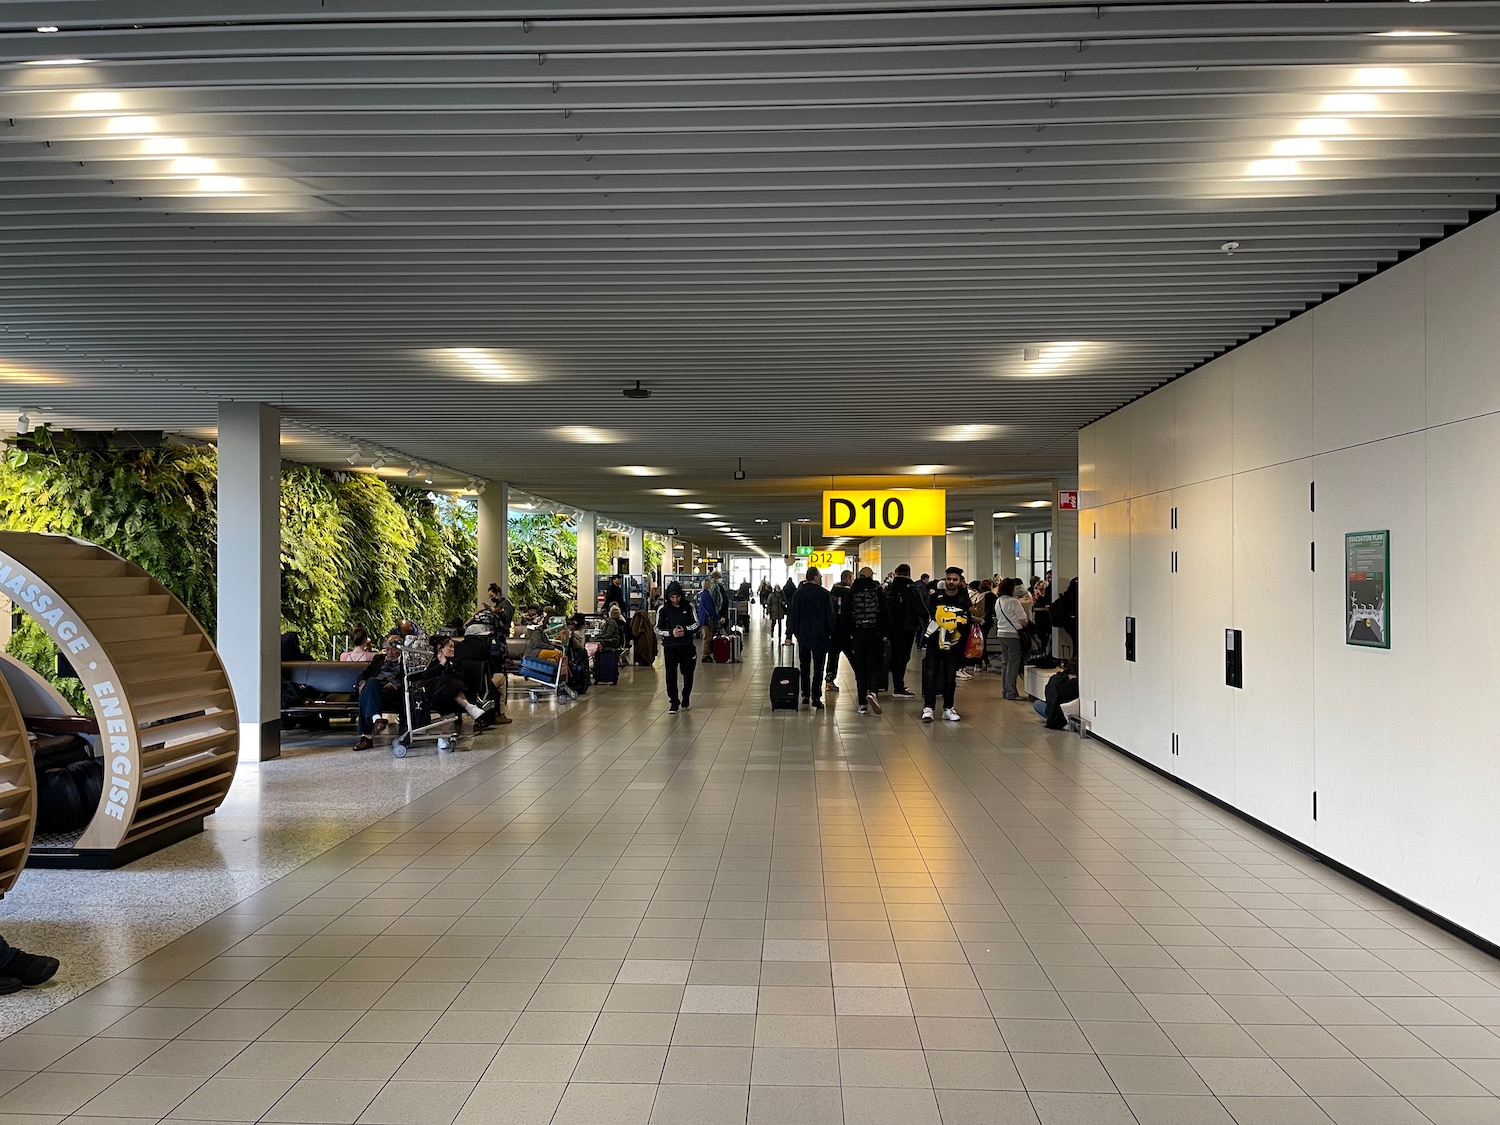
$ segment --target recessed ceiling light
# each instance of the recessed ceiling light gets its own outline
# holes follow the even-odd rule
[[[25,65],[38,66],[80,66],[89,64],[95,60],[80,58],[60,58],[58,59],[45,59],[31,60]]]
[[[1397,29],[1374,34],[1383,37],[1406,38],[1422,38],[1451,36],[1458,33],[1448,30],[1421,29]]]
[[[1035,509],[1044,508],[1048,508],[1052,506],[1052,502],[1048,500],[1036,500],[1038,501],[1025,502],[1022,506]]]
[[[1296,132],[1305,136],[1326,136],[1330,137],[1346,135],[1352,132],[1352,126],[1348,119],[1315,117],[1302,119],[1296,124]]]
[[[945,427],[934,432],[934,439],[939,441],[964,442],[985,440],[994,436],[1001,427],[992,424],[964,423]]]
[[[704,513],[698,513],[696,517],[708,521],[714,521],[723,518],[719,513]]]
[[[674,506],[686,510],[698,510],[706,508],[706,504],[695,502],[685,502]]]
[[[649,491],[657,495],[676,497],[690,495],[690,490],[679,488],[656,488]]]
[[[147,116],[131,115],[111,117],[105,124],[106,131],[113,134],[128,136],[138,136],[152,133],[156,131],[157,127],[155,119]]]
[[[1294,160],[1273,158],[1253,161],[1248,165],[1247,174],[1252,177],[1259,178],[1284,178],[1295,177],[1301,173],[1300,165]]]
[[[642,477],[648,477],[665,475],[667,470],[653,467],[637,465],[616,466],[613,471],[621,474]]]
[[[916,475],[936,475],[946,471],[946,467],[941,465],[917,465],[912,467],[911,472]]]
[[[800,524],[807,524],[812,522],[811,518],[805,517],[801,517],[794,521]]]
[[[1322,143],[1318,139],[1310,137],[1301,137],[1297,138],[1286,138],[1275,141],[1270,150],[1275,156],[1286,157],[1297,157],[1321,155],[1324,151]]]
[[[439,349],[435,354],[440,361],[459,366],[467,377],[488,381],[518,381],[524,379],[516,363],[503,353],[498,353],[490,349],[468,348]]]
[[[967,527],[961,526],[956,526],[948,527],[947,531],[951,533],[960,533],[966,531]]]
[[[623,439],[616,431],[584,425],[571,425],[556,428],[553,432],[556,436],[566,441],[583,444],[610,444],[619,442]]]
[[[758,524],[765,524],[769,523],[769,520],[765,518],[758,518],[754,520]]]
[[[78,110],[86,112],[108,111],[119,108],[123,104],[119,93],[107,91],[91,91],[77,94],[73,100],[73,107]]]
[[[1017,513],[1004,511],[997,511],[992,513],[992,518],[998,519],[1011,518],[1015,517]]]
[[[57,33],[61,29],[57,26],[51,25],[43,25],[35,28],[38,33]]]

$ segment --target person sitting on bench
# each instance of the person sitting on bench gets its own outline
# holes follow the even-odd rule
[[[461,711],[474,720],[476,733],[490,725],[490,707],[473,704],[468,700],[465,687],[455,655],[456,643],[452,636],[437,638],[432,659],[427,666],[415,679],[424,685],[428,710],[439,714],[458,715]]]
[[[1069,721],[1077,719],[1080,714],[1080,691],[1077,661],[1069,659],[1064,661],[1057,674],[1049,679],[1045,689],[1045,699],[1034,701],[1034,708],[1044,719],[1049,729],[1064,730],[1068,728]]]
[[[359,711],[358,724],[359,737],[353,749],[358,752],[374,747],[373,736],[385,730],[387,725],[384,715],[388,712],[400,713],[402,709],[402,641],[400,635],[393,632],[385,639],[381,653],[368,662],[358,680]]]

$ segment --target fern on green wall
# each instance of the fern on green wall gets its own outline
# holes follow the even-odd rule
[[[297,631],[309,652],[323,656],[356,622],[378,632],[405,614],[432,628],[474,610],[476,531],[474,504],[423,490],[394,487],[371,474],[339,473],[290,463],[281,472],[282,629]],[[178,596],[211,634],[215,633],[217,587],[216,452],[212,447],[164,445],[146,449],[113,448],[83,436],[41,430],[11,445],[0,465],[0,528],[69,534],[94,542],[136,563]],[[56,649],[27,618],[6,649],[54,680]],[[75,703],[82,701],[75,679],[57,682]]]

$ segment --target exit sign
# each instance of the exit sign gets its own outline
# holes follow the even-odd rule
[[[808,557],[813,553],[814,549],[811,545],[800,545],[795,548],[796,557]]]

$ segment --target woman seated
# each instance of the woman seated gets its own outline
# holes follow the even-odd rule
[[[426,668],[414,678],[424,686],[428,711],[448,715],[457,715],[461,712],[466,713],[474,720],[476,733],[491,724],[491,707],[473,704],[468,700],[460,669],[455,657],[456,643],[452,636],[437,639],[432,659]]]
[[[610,606],[609,614],[602,625],[597,638],[601,649],[618,652],[625,647],[627,635],[625,622],[620,604],[615,603]]]
[[[339,655],[339,660],[343,662],[368,662],[373,660],[378,654],[372,643],[366,630],[363,626],[356,626],[351,633],[350,642],[350,648]]]

